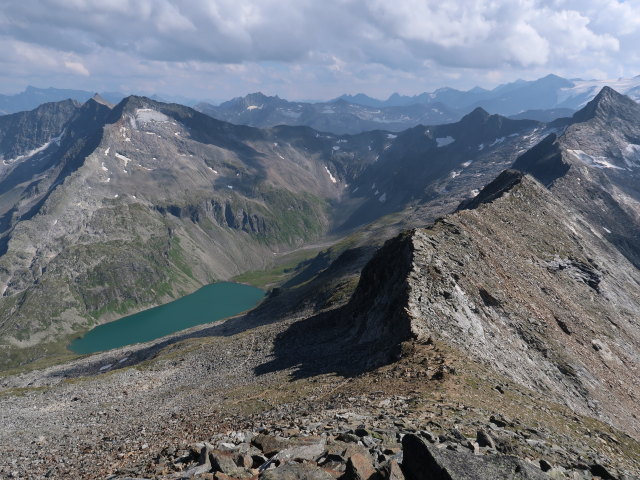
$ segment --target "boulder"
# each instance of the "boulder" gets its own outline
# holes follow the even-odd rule
[[[318,466],[306,463],[286,463],[272,470],[267,470],[262,473],[259,478],[261,480],[334,480],[333,476],[319,467]]]
[[[467,451],[460,451],[442,450],[425,442],[419,437],[409,433],[403,439],[403,469],[407,480],[493,480],[497,479],[512,480],[539,480],[548,479],[548,476],[539,469],[516,457],[505,455],[495,455],[477,456]]]
[[[285,449],[289,445],[289,441],[285,438],[276,436],[263,434],[259,434],[254,438],[252,440],[252,444],[261,450],[266,457],[271,457],[280,451]]]
[[[481,447],[486,447],[494,449],[496,448],[495,443],[492,437],[487,433],[483,430],[478,430],[476,437],[476,440],[480,448]]]
[[[282,461],[292,460],[297,461],[315,461],[324,455],[327,449],[326,440],[321,438],[315,440],[315,443],[309,443],[311,444],[290,447],[280,451],[278,454],[278,459]]]
[[[376,480],[378,477],[378,473],[374,467],[370,457],[364,455],[359,453],[357,453],[348,458],[344,480]]]
[[[250,472],[245,468],[240,467],[236,464],[235,459],[236,455],[234,453],[217,450],[213,450],[208,453],[211,469],[215,472],[220,472],[232,477],[241,478],[251,477]]]
[[[383,480],[406,480],[398,462],[395,459],[391,459],[382,469],[382,476]]]

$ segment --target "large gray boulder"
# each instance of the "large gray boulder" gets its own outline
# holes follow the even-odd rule
[[[507,480],[549,480],[548,476],[539,469],[513,456],[501,455],[492,455],[480,456],[464,451],[453,451],[440,449],[426,443],[416,435],[408,434],[403,437],[403,467],[407,480],[494,480],[498,479]]]
[[[305,463],[288,463],[271,470],[267,470],[260,475],[260,480],[335,480],[333,476],[319,467],[317,466]]]

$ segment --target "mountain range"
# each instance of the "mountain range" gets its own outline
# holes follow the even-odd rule
[[[22,367],[18,374],[1,377],[0,444],[16,461],[0,473],[81,476],[90,471],[117,478],[245,477],[274,478],[373,478],[418,480],[427,470],[435,478],[636,478],[640,473],[639,361],[640,275],[640,104],[606,86],[571,116],[547,122],[508,118],[477,106],[459,120],[443,124],[338,135],[303,126],[252,127],[220,121],[188,107],[131,95],[114,106],[97,95],[81,104],[71,100],[44,104],[33,110],[0,117],[1,298],[0,315],[1,366]],[[193,291],[201,285],[274,266],[277,255],[315,246],[322,251],[291,269],[255,310],[217,325],[206,325],[152,342],[65,361],[64,348],[70,339],[98,324]],[[27,372],[24,365],[49,359],[53,365]],[[502,87],[504,99],[526,85]],[[579,89],[550,78],[561,89]]]
[[[94,93],[89,91],[69,89],[50,88],[40,88],[31,86],[27,86],[24,91],[13,95],[0,94],[0,115],[14,113],[31,110],[44,103],[55,102],[70,99],[78,102],[83,103],[92,97]],[[177,102],[187,105],[195,105],[198,101],[181,96],[162,94],[160,95],[150,95],[151,98],[156,100]],[[117,103],[128,95],[118,92],[102,92],[100,96],[113,104]]]
[[[640,76],[635,78],[601,81],[595,80],[567,79],[551,74],[533,81],[519,80],[498,86],[491,90],[476,87],[466,91],[462,91],[447,87],[413,96],[407,96],[394,93],[386,100],[379,100],[363,94],[351,95],[343,95],[337,98],[352,103],[373,107],[405,106],[415,104],[428,104],[439,102],[455,109],[472,109],[479,106],[492,112],[507,115],[515,115],[530,110],[546,110],[555,108],[578,109],[584,107],[605,85],[638,100],[640,82]]]
[[[525,119],[549,122],[562,117],[569,117],[595,96],[602,87],[608,85],[636,100],[640,97],[640,77],[610,81],[567,79],[552,74],[534,81],[520,80],[498,86],[491,90],[476,87],[465,92],[448,87],[412,96],[394,94],[384,101],[363,94],[343,95],[333,100],[324,102],[288,101],[277,96],[267,96],[258,92],[235,98],[217,105],[184,97],[161,94],[148,96],[153,100],[174,102],[189,106],[219,120],[262,128],[280,125],[305,126],[335,134],[354,134],[377,129],[397,132],[419,125],[431,125],[455,122],[477,107],[515,119]],[[25,91],[15,95],[0,95],[0,113],[9,114],[33,109],[44,103],[72,99],[82,103],[93,96],[93,92],[50,88],[45,89],[28,86]],[[126,97],[125,93],[107,92],[100,95],[114,105]]]
[[[217,106],[204,102],[195,105],[196,109],[215,118],[233,123],[261,127],[270,127],[283,124],[288,125],[302,125],[311,127],[317,130],[331,132],[335,134],[355,134],[370,130],[381,129],[392,131],[400,131],[419,124],[449,123],[460,118],[459,112],[441,103],[383,106],[383,107],[363,105],[339,99],[333,102],[319,103],[290,102],[275,96],[266,96],[261,93],[255,93],[234,99]]]
[[[279,98],[256,93],[234,99],[217,106],[204,102],[197,104],[195,108],[215,118],[233,123],[262,127],[268,127],[281,124],[310,126],[316,129],[338,134],[349,133],[353,134],[380,128],[392,131],[400,131],[417,125],[441,124],[456,121],[477,107],[515,119],[526,119],[549,122],[562,117],[569,117],[578,109],[583,107],[604,86],[604,82],[565,79],[552,74],[534,81],[517,81],[488,90],[477,87],[467,91],[445,88],[412,96],[392,95],[386,100],[378,100],[363,94],[343,95],[332,101],[316,103],[290,102]],[[640,98],[640,77],[615,81],[614,86],[635,99]]]

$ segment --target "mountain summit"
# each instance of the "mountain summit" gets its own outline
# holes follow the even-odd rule
[[[619,93],[610,87],[604,86],[600,91],[584,108],[574,114],[573,119],[574,122],[585,122],[592,119],[598,118],[604,121],[612,120],[616,121],[621,120],[628,122],[636,122],[640,120],[638,104],[630,98]]]

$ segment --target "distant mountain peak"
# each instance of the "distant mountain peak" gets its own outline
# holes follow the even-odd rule
[[[99,93],[95,93],[91,99],[92,100],[98,103],[106,106],[111,109],[112,107],[113,109],[113,104],[110,103],[103,98]]]
[[[488,118],[491,116],[486,110],[481,107],[478,107],[463,117],[462,121],[480,121],[484,122]]]
[[[247,94],[244,98],[260,99],[277,98],[278,98],[276,94],[276,96],[268,96],[263,93],[264,92],[259,91]]]
[[[640,111],[638,104],[628,97],[618,92],[609,86],[605,86],[600,91],[585,107],[574,114],[573,119],[576,122],[583,122],[595,118],[600,118],[621,117],[630,111]]]

